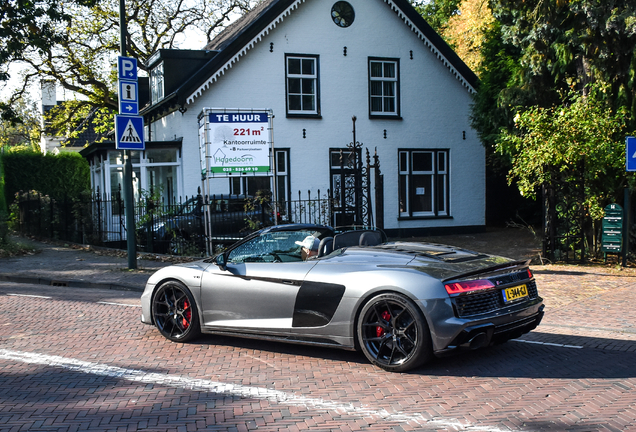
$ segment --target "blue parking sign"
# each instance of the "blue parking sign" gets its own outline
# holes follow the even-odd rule
[[[630,136],[626,138],[626,171],[636,171],[636,137]]]
[[[118,76],[119,80],[137,81],[138,77],[137,72],[137,59],[135,58],[119,56],[118,59]]]
[[[145,150],[145,144],[143,131],[144,125],[143,117],[137,116],[115,115],[116,149],[127,150]]]

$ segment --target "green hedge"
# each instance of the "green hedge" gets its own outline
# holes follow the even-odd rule
[[[83,192],[90,190],[90,169],[86,160],[80,155],[76,153],[44,154],[27,149],[5,152],[2,156],[2,162],[4,170],[4,191],[7,202],[13,202],[16,193],[20,191],[36,191],[55,199],[61,199],[65,197],[77,197]]]
[[[4,181],[3,158],[3,154],[0,148],[0,219],[2,219],[3,215],[6,215],[8,211],[7,202],[5,195]]]

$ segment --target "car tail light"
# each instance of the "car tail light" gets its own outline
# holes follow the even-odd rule
[[[464,281],[456,282],[445,284],[445,288],[448,294],[455,294],[492,288],[496,286],[489,280],[470,280]]]
[[[527,272],[530,279],[534,276],[533,275],[530,269],[528,269]]]

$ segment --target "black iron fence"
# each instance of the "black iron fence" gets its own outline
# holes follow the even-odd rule
[[[590,239],[595,237],[592,231],[591,219],[586,209],[584,191],[582,187],[582,181],[578,182],[556,182],[550,185],[544,185],[542,192],[543,198],[543,217],[544,223],[542,252],[544,257],[553,262],[584,262],[587,256],[592,256],[597,253]]]
[[[625,189],[623,199],[616,202],[622,207],[622,213],[620,227],[623,231],[618,242],[620,246],[618,252],[604,252],[602,241],[603,236],[602,221],[593,220],[585,200],[584,182],[582,176],[576,177],[572,176],[574,180],[568,179],[544,185],[542,189],[543,209],[542,256],[549,262],[583,263],[590,260],[607,259],[607,254],[615,255],[617,260],[624,263],[628,260],[633,262],[636,258],[636,202],[633,190]]]
[[[139,251],[179,255],[200,256],[232,243],[265,226],[289,223],[311,223],[331,225],[334,220],[334,199],[329,191],[324,195],[319,192],[315,195],[308,193],[306,198],[302,198],[299,191],[298,199],[273,203],[266,198],[231,195],[192,196],[174,200],[169,204],[146,197],[135,204],[135,222],[134,233]],[[88,194],[73,198],[54,199],[36,192],[19,193],[12,207],[12,220],[14,229],[24,235],[123,249],[127,248],[128,228],[126,224],[124,201],[120,192],[113,195],[99,194]]]

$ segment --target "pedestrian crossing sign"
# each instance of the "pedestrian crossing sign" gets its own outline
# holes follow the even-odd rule
[[[115,115],[116,148],[122,150],[145,150],[145,144],[143,131],[144,127],[143,117],[139,116]]]

